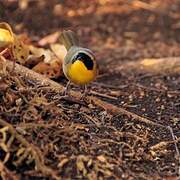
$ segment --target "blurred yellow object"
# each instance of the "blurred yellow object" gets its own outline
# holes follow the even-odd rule
[[[5,22],[1,22],[0,25],[0,48],[10,48],[12,51],[13,59],[14,59],[21,64],[24,64],[26,61],[29,55],[29,46],[23,43],[23,41],[17,36],[13,33],[12,29],[9,24]]]
[[[157,60],[152,58],[147,58],[149,59],[145,59],[140,63],[145,66],[149,66],[153,65],[157,63]]]
[[[8,23],[3,22],[1,23],[0,24],[0,47],[8,47],[10,44],[11,46],[14,41],[14,35],[11,28]]]

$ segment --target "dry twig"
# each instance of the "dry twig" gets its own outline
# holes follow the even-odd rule
[[[133,117],[132,118],[144,123],[154,126],[162,127],[164,128],[166,127],[158,123],[156,123],[146,118],[136,114],[128,111],[122,108],[118,107],[114,105],[101,100],[95,97],[89,96],[87,96],[87,100],[91,101],[98,106],[113,114],[125,114],[129,117]],[[40,85],[45,86],[49,86],[53,88],[51,89],[55,91],[58,93],[62,93],[65,89],[65,87],[60,84],[53,81],[23,66],[16,64],[16,68],[15,69],[16,73],[20,75],[21,76],[26,77],[32,80],[36,80]],[[11,69],[13,65],[12,62],[11,62],[7,60],[3,60],[2,62],[2,66],[6,66],[9,71]],[[81,98],[81,93],[77,92],[71,90],[70,93],[75,97]]]
[[[178,161],[178,175],[180,178],[180,154],[177,144],[178,140],[180,140],[180,138],[176,138],[174,134],[173,130],[169,125],[168,128],[170,131],[172,137],[176,152]]]
[[[147,58],[142,60],[131,62],[126,63],[119,67],[117,67],[117,70],[128,69],[131,71],[134,70],[148,72],[155,74],[161,74],[166,72],[171,73],[175,73],[180,74],[180,57],[168,57],[166,58],[157,58],[159,59]]]
[[[128,116],[129,117],[131,117],[136,120],[140,122],[148,124],[154,126],[166,128],[166,127],[158,123],[156,123],[146,118],[136,114],[132,112],[126,110],[122,108],[116,106],[112,104],[105,102],[94,97],[89,97],[96,105],[106,110],[107,111],[117,115],[122,114],[124,114]]]

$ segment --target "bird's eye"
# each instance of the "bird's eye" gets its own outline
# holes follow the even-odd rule
[[[79,53],[75,56],[74,57],[72,61],[72,63],[73,63],[78,60],[83,62],[86,67],[88,70],[92,70],[94,65],[94,63],[92,57],[91,57],[85,53]]]

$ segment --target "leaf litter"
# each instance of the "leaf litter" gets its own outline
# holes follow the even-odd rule
[[[0,174],[2,178],[23,179],[39,178],[46,179],[74,178],[89,179],[117,179],[121,178],[126,179],[161,179],[165,177],[171,178],[178,177],[179,173],[179,120],[179,101],[178,74],[155,74],[132,71],[125,68],[121,70],[112,71],[125,61],[135,59],[160,57],[176,55],[180,55],[175,41],[170,42],[173,46],[167,45],[162,45],[161,35],[155,34],[157,43],[153,41],[143,44],[145,38],[151,38],[151,36],[142,36],[141,33],[148,34],[144,29],[137,33],[143,38],[138,41],[135,33],[124,34],[131,40],[125,42],[118,36],[118,41],[124,45],[116,44],[112,46],[114,42],[113,38],[121,31],[125,33],[128,29],[121,28],[117,29],[118,11],[111,8],[107,13],[116,11],[116,16],[108,16],[107,25],[103,25],[103,20],[108,15],[104,8],[109,6],[108,1],[96,1],[89,10],[86,4],[80,3],[80,7],[67,0],[67,12],[63,10],[64,15],[72,18],[72,26],[79,26],[78,34],[84,33],[83,42],[89,42],[84,37],[92,37],[90,44],[94,44],[93,48],[97,50],[97,57],[101,57],[100,66],[100,75],[95,85],[90,86],[91,91],[85,102],[62,98],[62,85],[57,91],[53,84],[42,84],[43,77],[35,79],[31,70],[26,72],[31,75],[25,76],[17,70],[23,67],[16,65],[15,72],[10,72],[9,64],[1,63],[0,86],[0,168]],[[99,25],[93,24],[94,32],[100,32],[101,36],[95,34],[91,35],[89,29],[85,27],[87,22],[87,17],[79,21],[76,17],[81,17],[84,12],[88,17],[89,12],[94,11],[96,5],[99,9],[98,12],[102,18],[96,19]],[[143,8],[141,12],[145,13],[144,8],[149,10],[147,4],[138,4],[138,0],[135,9],[128,6],[130,13],[134,13],[135,16],[133,20],[130,19],[128,27],[134,29],[134,22],[138,22],[139,15],[136,8]],[[156,4],[150,6],[149,22],[153,23],[159,15],[154,15]],[[26,65],[33,66],[43,62],[42,54],[34,58],[38,62]],[[40,42],[44,45],[51,43],[48,38]],[[111,39],[105,47],[103,44],[111,34]],[[160,47],[155,53],[152,49],[152,45]],[[166,38],[172,40],[173,34],[169,34]],[[68,11],[73,6],[78,8],[74,11]],[[24,20],[29,19],[28,15],[31,10],[31,7]],[[138,42],[136,47],[133,42],[134,38]],[[112,35],[112,28],[118,31]],[[117,18],[112,25],[112,18],[113,17]],[[56,52],[57,48],[53,46],[52,51]],[[127,5],[123,7],[127,13]],[[77,88],[73,88],[73,94],[76,96],[74,92]],[[62,84],[64,80],[58,79]],[[40,5],[46,7],[46,3]],[[108,68],[107,70],[106,61],[108,62]],[[120,58],[123,61],[116,61]],[[150,29],[154,34],[154,29]],[[155,56],[151,57],[154,52]],[[54,55],[59,58],[58,54]],[[174,12],[170,12],[170,16]],[[108,23],[111,23],[111,28]]]

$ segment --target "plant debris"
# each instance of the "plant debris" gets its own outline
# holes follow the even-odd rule
[[[12,53],[16,61],[14,71],[12,57],[8,57],[11,51],[1,51],[0,58],[0,178],[5,179],[132,179],[177,179],[180,175],[180,159],[179,155],[180,143],[180,110],[180,96],[179,59],[180,55],[179,46],[178,18],[179,6],[177,1],[167,0],[164,4],[159,0],[125,2],[120,0],[71,1],[69,0],[61,2],[57,0],[47,1],[12,1],[0,2],[0,12],[2,19],[10,24],[14,32],[18,34],[25,33],[31,42],[27,44],[23,38],[18,37],[18,42],[28,45],[32,45],[36,52],[34,58],[29,54],[30,58],[21,63],[19,57]],[[94,50],[100,67],[100,72],[96,81],[90,85],[88,94],[84,100],[80,100],[81,92],[81,87],[72,87],[69,97],[64,97],[63,93],[66,82],[62,74],[61,64],[65,52],[63,48],[58,42],[59,31],[66,28],[75,30],[85,44]]]

